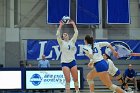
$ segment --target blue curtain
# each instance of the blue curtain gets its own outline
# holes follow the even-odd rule
[[[129,0],[107,0],[107,20],[108,24],[130,24],[130,14],[129,11],[130,13],[129,6]]]
[[[97,0],[77,0],[77,9],[76,7],[77,12],[76,10],[77,16],[77,23],[80,24],[99,24],[99,1]]]
[[[70,8],[70,0],[48,0],[48,1],[47,5],[48,3],[47,8],[48,6],[47,10],[48,8],[47,13],[48,11],[47,15],[48,13],[47,23],[54,24],[60,23],[59,22],[63,16],[67,15],[68,17],[70,14],[70,10],[69,12]]]

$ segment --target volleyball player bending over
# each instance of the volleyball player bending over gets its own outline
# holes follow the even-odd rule
[[[113,62],[107,54],[103,54],[103,57],[108,64],[109,66],[108,72],[110,76],[111,81],[114,76],[115,78],[122,86],[122,89],[124,85],[126,87],[127,84],[125,82],[123,78],[119,69],[115,66]]]
[[[85,38],[84,43],[85,41],[85,47],[83,48],[85,53],[86,53],[86,54],[90,59],[90,64],[89,62],[88,66],[93,66],[96,68],[92,70],[88,73],[87,77],[87,81],[89,85],[90,91],[90,93],[94,93],[94,84],[93,79],[98,76],[103,83],[103,84],[107,86],[110,90],[115,91],[118,93],[128,93],[126,92],[119,87],[113,84],[112,83],[112,82],[109,77],[109,75],[107,71],[108,71],[108,65],[103,58],[101,50],[102,47],[105,46],[109,47],[112,51],[114,55],[114,56],[118,57],[118,54],[113,48],[110,44],[111,43],[106,42],[102,42],[94,43],[93,45],[93,37],[89,36],[91,35],[86,35]]]
[[[62,21],[60,21],[60,25],[59,26],[56,34],[58,43],[59,43],[61,52],[62,52],[61,57],[61,64],[64,76],[65,76],[66,83],[65,85],[66,93],[70,93],[70,73],[72,76],[74,81],[74,85],[75,87],[76,93],[80,93],[79,90],[78,76],[78,72],[75,58],[76,48],[75,43],[77,39],[78,33],[77,27],[76,26],[74,22],[75,21],[70,20],[69,24],[72,24],[74,29],[74,34],[72,38],[70,40],[69,37],[68,33],[63,33],[61,38],[60,31],[63,25]]]

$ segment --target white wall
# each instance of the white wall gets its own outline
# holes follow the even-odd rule
[[[135,39],[133,40],[138,39],[140,40],[140,28],[135,28],[129,31],[130,33],[129,34],[131,38],[131,39]]]
[[[6,42],[19,42],[19,35],[20,37],[19,33],[19,29],[17,28],[6,28]]]
[[[110,25],[110,27],[109,28],[101,29],[101,28],[96,30],[96,38],[99,39],[114,39],[112,38],[117,39],[139,39],[139,37],[137,36],[137,31],[138,33],[139,34],[138,30],[138,28],[140,28],[140,20],[139,22],[140,18],[140,8],[138,6],[138,0],[130,0],[130,8],[131,24],[129,25]],[[48,29],[52,30],[52,28],[53,28],[57,29],[56,28],[54,25],[50,25],[46,24],[46,6],[45,9],[43,9],[41,13],[37,15],[35,20],[33,20],[29,26],[29,27],[42,29],[44,30]],[[22,12],[21,18],[21,22],[24,18],[26,19],[28,19],[29,14],[32,10],[33,8],[34,10],[34,6],[37,5],[38,0],[21,0],[21,14]],[[40,5],[44,6],[42,5],[47,2],[45,0],[41,0]],[[34,11],[32,15],[29,16],[31,17],[35,17],[35,12],[40,11],[36,9],[36,11]],[[135,32],[136,32],[135,34],[134,32],[133,34],[133,29],[134,29],[136,28]],[[44,36],[44,31],[42,31],[42,36]],[[49,35],[51,39],[54,36]],[[23,24],[22,26],[24,27]],[[80,27],[79,29],[81,29]],[[33,38],[35,38],[34,36]],[[27,15],[27,18],[26,17]]]
[[[128,26],[131,28],[140,28],[140,24],[139,26],[140,22],[139,19],[140,21],[140,12],[139,3],[138,5],[139,1],[137,0],[130,0],[130,9],[131,21],[131,25]]]
[[[131,24],[127,27],[132,28],[140,28],[140,20],[139,22],[140,18],[140,8],[138,6],[138,2],[140,1],[136,0],[130,0],[130,8]],[[34,7],[39,0],[21,0],[21,22],[24,18],[27,19],[28,19],[28,17],[29,13],[33,10],[31,9],[34,9]],[[33,23],[29,26],[34,27],[40,27],[38,28],[43,27],[45,26],[46,28],[46,7],[45,5],[45,9],[41,10],[44,12],[41,12],[41,13],[37,15],[35,20],[33,20]],[[46,0],[40,0],[41,2],[40,1],[40,6],[46,4]],[[34,17],[35,16],[35,12],[39,11],[37,8],[36,11],[33,12],[31,16],[30,14],[30,17]],[[120,26],[121,28],[124,26]]]
[[[19,14],[14,16],[20,16],[19,19],[19,23],[25,20],[31,19],[30,20],[32,21],[29,21],[29,25],[27,26],[26,27],[45,28],[43,27],[49,26],[46,23],[46,16],[47,14],[46,13],[47,11],[46,6],[47,8],[46,4],[46,0],[18,0],[18,6],[19,10],[18,8],[19,13],[16,14]],[[117,27],[119,28],[127,27],[130,28],[140,28],[140,20],[139,22],[140,18],[140,15],[139,0],[130,0],[130,8],[131,20],[131,24],[128,26],[124,25],[120,26]],[[0,0],[0,27],[3,26],[4,22],[4,5],[5,7],[4,2],[6,0]],[[7,0],[7,9],[6,13],[7,13],[6,19],[7,17],[6,21],[7,26],[9,26],[10,20],[9,22],[10,18],[9,20],[10,16],[9,14],[10,8],[10,0]],[[24,25],[19,26],[21,27],[25,27]],[[45,7],[41,8],[41,6],[44,6],[45,4]],[[116,26],[111,26],[114,27]],[[37,13],[39,14],[36,14]]]
[[[48,29],[33,28],[24,28],[20,29],[20,38],[23,39],[56,39],[56,31],[57,29],[56,28]],[[86,33],[87,34],[92,34],[92,33],[91,29],[85,28],[87,29],[77,29],[79,30],[79,34],[78,39],[83,39]],[[67,29],[62,29],[61,33],[62,32],[64,32],[62,31],[69,33],[70,37],[72,36],[74,32],[73,29],[69,29],[65,28]]]
[[[4,28],[0,28],[0,64],[3,64],[5,67],[5,39],[6,33],[5,35],[6,29]]]
[[[4,9],[3,4],[4,4],[3,0],[0,0],[0,27],[4,26],[3,25],[4,19]]]
[[[30,21],[26,23],[29,23],[28,27],[36,27],[34,28],[38,27],[39,28],[46,27],[46,1],[48,0],[21,0],[20,4],[21,12],[20,10],[21,18],[21,22],[25,20]],[[24,26],[23,24],[22,26]]]

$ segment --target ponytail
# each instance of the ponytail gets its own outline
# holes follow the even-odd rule
[[[90,43],[92,47],[92,50],[94,46],[93,41],[93,37],[89,35],[87,35],[86,34],[85,39],[89,45]]]

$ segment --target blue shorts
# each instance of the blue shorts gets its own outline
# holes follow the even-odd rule
[[[99,61],[95,63],[94,62],[94,66],[97,72],[99,72],[108,71],[108,67],[109,69],[107,62],[104,60],[100,60],[102,61]]]
[[[117,70],[116,74],[113,76],[115,77],[120,75],[121,74],[120,70]]]
[[[69,63],[61,63],[61,66],[64,67],[65,66],[71,69],[73,67],[77,65],[75,60],[74,60]]]

